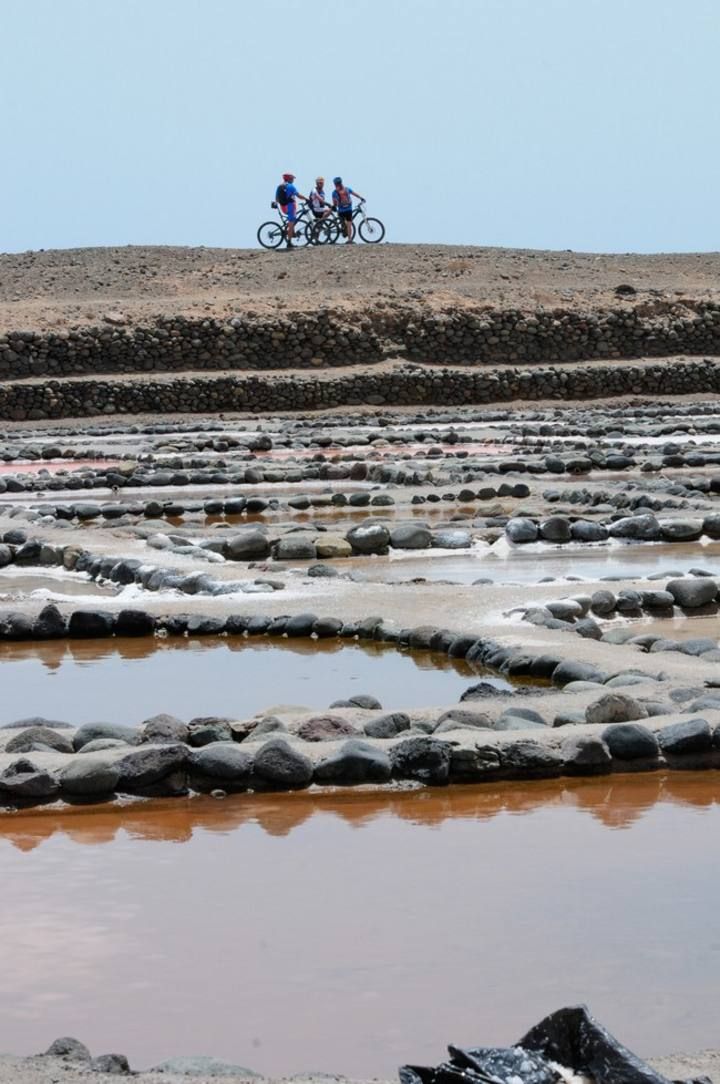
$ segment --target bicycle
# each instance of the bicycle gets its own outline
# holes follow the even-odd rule
[[[258,228],[257,238],[262,247],[273,250],[278,248],[288,241],[288,219],[276,201],[272,201],[270,207],[278,212],[278,221],[267,221]],[[307,201],[295,220],[294,238],[297,246],[310,244],[312,231],[314,224]]]
[[[365,200],[361,200],[353,211],[352,220],[352,231],[351,238],[355,239],[356,231],[364,242],[373,244],[382,241],[385,235],[385,226],[379,219],[367,216],[364,209]],[[344,233],[343,224],[337,213],[334,209],[332,214],[311,224],[309,243],[314,244],[335,244]],[[357,217],[361,220],[356,228],[355,221]]]

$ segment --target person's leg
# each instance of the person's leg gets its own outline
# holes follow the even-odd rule
[[[289,204],[287,210],[287,224],[286,228],[287,246],[291,248],[295,232],[295,220],[296,216],[295,212],[295,208],[293,204]]]

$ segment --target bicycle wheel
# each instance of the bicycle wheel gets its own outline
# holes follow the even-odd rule
[[[313,232],[313,244],[332,244],[336,243],[340,232],[340,227],[336,219],[329,217],[320,220],[315,224]]]
[[[283,226],[277,222],[269,221],[262,224],[257,231],[257,238],[262,247],[269,249],[277,249],[283,242],[285,238],[285,231]]]
[[[296,220],[294,234],[294,243],[299,247],[309,245],[312,240],[312,232],[314,223],[307,218],[301,215]]]
[[[368,217],[361,220],[358,231],[361,239],[367,243],[377,243],[383,240],[385,233],[385,229],[384,225],[379,219]]]

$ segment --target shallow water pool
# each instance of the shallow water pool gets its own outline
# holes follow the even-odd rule
[[[717,1044],[716,997],[720,942],[716,854],[720,817],[720,774],[709,772],[452,788],[380,794],[358,792],[204,798],[16,814],[0,820],[2,982],[0,996],[5,1047],[32,1054],[59,1035],[74,1034],[90,1042],[95,1051],[124,1050],[138,1068],[180,1053],[211,1053],[273,1075],[311,1070],[392,1077],[402,1061],[433,1064],[442,1059],[447,1041],[467,1045],[511,1043],[544,1014],[564,1004],[585,1001],[607,1026],[642,1055]]]

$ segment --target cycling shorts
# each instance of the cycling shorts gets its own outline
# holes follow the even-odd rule
[[[346,220],[351,220],[352,218],[353,212],[352,208],[339,208],[337,213],[341,219]]]
[[[293,222],[293,223],[297,220],[297,216],[296,212],[297,208],[296,203],[293,201],[281,209],[286,216],[289,222]]]

